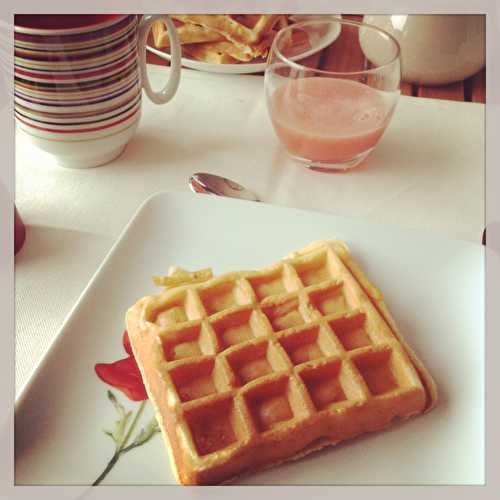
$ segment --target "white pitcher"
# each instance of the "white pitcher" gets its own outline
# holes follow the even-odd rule
[[[393,35],[399,42],[401,47],[402,69],[403,80],[420,84],[439,85],[463,80],[474,74],[483,68],[485,64],[485,15],[364,15],[364,22],[378,27]],[[360,40],[364,48],[369,44],[369,40]]]

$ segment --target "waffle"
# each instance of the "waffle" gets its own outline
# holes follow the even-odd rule
[[[173,19],[186,23],[191,23],[206,27],[221,34],[230,41],[238,45],[249,46],[256,44],[264,38],[264,36],[270,33],[274,26],[280,20],[280,15],[253,15],[243,14],[235,15],[231,14],[213,15],[199,15],[185,14],[183,15],[172,15]]]
[[[190,44],[183,46],[183,53],[192,59],[213,64],[238,64],[241,60],[248,61],[252,58],[242,53],[228,41],[225,42],[216,42],[197,44]],[[238,58],[232,56],[238,51]]]
[[[226,40],[226,41],[213,42],[197,44],[190,44],[183,46],[183,52],[195,59],[206,62],[220,64],[235,64],[239,62],[248,62],[254,59],[252,55],[243,51],[237,46]]]
[[[206,42],[218,42],[226,40],[224,36],[217,32],[203,26],[190,23],[184,23],[176,22],[176,28],[180,44],[198,44]],[[166,28],[162,21],[156,21],[152,26],[152,33],[155,47],[160,48],[169,48],[170,42]]]
[[[247,62],[260,57],[265,57],[275,35],[277,29],[287,25],[286,16],[282,15],[227,14],[215,15],[201,15],[183,14],[171,16],[177,25],[180,42],[183,46],[183,50],[188,56],[201,61],[220,64]],[[168,38],[165,26],[160,22],[153,24],[153,35],[155,46],[159,48],[168,48]]]
[[[166,443],[177,480],[182,484],[217,484],[289,460],[297,459],[310,452],[369,431],[379,431],[398,418],[404,419],[433,408],[437,397],[436,385],[428,372],[403,339],[384,303],[381,293],[371,284],[353,261],[345,244],[337,241],[315,243],[260,271],[233,272],[214,277],[209,274],[195,274],[192,283],[186,272],[179,276],[187,281],[181,285],[176,277],[156,281],[172,287],[155,296],[144,297],[127,311],[126,323],[133,350]]]

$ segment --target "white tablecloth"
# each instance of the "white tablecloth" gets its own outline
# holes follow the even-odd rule
[[[121,157],[108,165],[96,169],[70,170],[55,166],[51,158],[34,149],[20,137],[16,145],[16,204],[27,226],[27,238],[24,248],[16,257],[16,390],[20,389],[56,335],[65,317],[130,217],[146,197],[160,190],[187,190],[188,175],[198,171],[206,171],[230,177],[252,189],[266,202],[365,218],[376,223],[390,223],[434,232],[446,237],[480,242],[484,224],[484,105],[409,97],[401,97],[391,125],[365,166],[346,173],[326,174],[309,171],[287,159],[276,139],[267,115],[261,76],[218,75],[183,70],[179,92],[169,104],[162,106],[153,105],[144,97],[143,114],[138,132]],[[160,88],[167,71],[160,67],[149,67],[154,87]]]

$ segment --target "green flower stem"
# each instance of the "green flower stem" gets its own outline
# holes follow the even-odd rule
[[[133,443],[126,447],[121,450],[121,454],[124,454],[133,449],[144,444],[144,442],[142,443]]]
[[[94,482],[91,486],[96,486],[100,484],[103,479],[104,479],[114,466],[118,460],[120,455],[119,451],[115,453],[111,459],[108,463],[106,467],[96,480]]]
[[[132,422],[127,433],[124,438],[120,446],[117,450],[117,454],[121,453],[121,452],[128,442],[133,431],[140,417],[141,416],[145,406],[146,400],[143,400],[140,405]]]
[[[118,460],[121,454],[132,448],[125,448],[136,426],[139,419],[142,414],[145,407],[146,400],[142,401],[128,430],[122,442],[117,446],[114,454],[103,471],[99,476],[94,482],[91,486],[98,486],[102,481],[112,469]]]

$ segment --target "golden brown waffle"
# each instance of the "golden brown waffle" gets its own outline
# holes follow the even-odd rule
[[[221,34],[227,39],[234,43],[249,46],[256,44],[262,40],[264,36],[270,33],[274,26],[280,20],[280,15],[258,15],[241,14],[201,15],[184,14],[180,15],[172,15],[172,18],[182,22],[196,24],[208,28]]]
[[[250,62],[253,58],[251,55],[242,51],[236,46],[230,42],[226,41],[222,41],[218,42],[212,42],[196,44],[188,44],[183,46],[183,52],[194,59],[210,63],[221,64],[235,64],[239,62]]]
[[[237,476],[300,457],[312,451],[366,432],[380,430],[397,418],[406,418],[430,409],[438,398],[435,383],[425,368],[402,338],[383,301],[381,293],[370,283],[352,260],[345,244],[333,241],[316,243],[263,270],[228,273],[199,282],[200,274],[193,275],[195,282],[173,287],[156,296],[144,297],[127,311],[126,322],[133,350],[165,440],[178,481],[183,484],[213,484],[227,481]]]
[[[177,22],[177,32],[180,44],[198,44],[206,42],[217,42],[226,40],[223,35],[217,32],[203,26],[190,23],[183,23]],[[170,43],[167,30],[163,22],[159,21],[152,24],[152,33],[155,47],[160,48],[168,48]]]
[[[287,25],[288,21],[286,15],[228,14],[214,15],[210,14],[200,15],[184,14],[180,15],[171,15],[177,26],[180,42],[183,46],[183,52],[193,58],[205,62],[223,64],[234,64],[240,62],[248,62],[266,56],[273,39],[278,29]],[[169,43],[166,29],[163,23],[158,22],[153,25],[153,35],[154,43],[157,48],[168,48]]]

